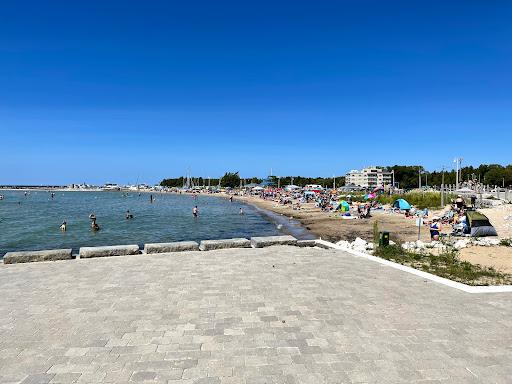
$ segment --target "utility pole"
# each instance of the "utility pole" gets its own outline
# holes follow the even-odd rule
[[[445,205],[444,202],[444,176],[445,168],[443,165],[442,172],[442,176],[441,193],[441,206],[444,210]]]
[[[333,188],[335,191],[336,187],[336,181],[334,173],[333,175]]]
[[[458,191],[459,187],[459,171],[461,177],[461,164],[463,159],[461,158],[455,158],[454,161],[456,165],[456,188]]]
[[[421,165],[419,168],[419,189],[421,189]]]

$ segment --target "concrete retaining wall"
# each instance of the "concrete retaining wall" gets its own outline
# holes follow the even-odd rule
[[[199,243],[192,241],[181,241],[183,242],[161,243],[145,244],[144,250],[146,254],[163,253],[173,252],[192,251],[199,251]]]
[[[89,247],[84,247],[80,248],[79,252],[80,258],[106,257],[111,256],[118,256],[133,255],[141,253],[138,245],[120,245],[118,246]]]
[[[206,251],[219,249],[234,248],[248,248],[251,246],[251,242],[247,239],[243,238],[234,238],[232,239],[210,240],[201,241],[199,248],[202,251]]]
[[[3,258],[4,265],[5,264],[26,263],[31,262],[52,261],[61,260],[67,260],[72,258],[72,249],[58,249],[56,250],[27,251],[17,252],[10,252],[5,254]]]
[[[257,237],[251,237],[251,246],[254,248],[259,248],[271,246],[276,245],[297,245],[297,240],[295,237],[289,235],[279,236]]]

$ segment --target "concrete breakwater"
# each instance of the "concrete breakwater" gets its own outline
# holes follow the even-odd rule
[[[127,256],[141,254],[148,254],[165,253],[189,251],[207,251],[219,249],[236,248],[260,248],[277,245],[287,245],[303,247],[307,247],[322,246],[315,240],[298,240],[294,237],[290,235],[277,236],[253,237],[249,239],[243,238],[237,238],[213,240],[204,240],[199,243],[194,241],[186,241],[166,243],[157,243],[145,244],[142,249],[137,245],[124,245],[92,247],[81,247],[78,254],[72,255],[72,249],[63,249],[32,251],[12,252],[6,253],[3,259],[4,264],[11,264],[35,262],[65,260],[102,257],[119,256]]]

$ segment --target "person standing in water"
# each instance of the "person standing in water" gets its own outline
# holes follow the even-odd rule
[[[97,221],[95,214],[91,214],[89,217],[91,221],[91,230],[95,232],[100,230],[100,226],[96,223],[96,219]]]
[[[127,210],[126,212],[126,216],[125,217],[127,220],[132,219],[134,218],[133,214],[129,211],[131,210]]]
[[[239,212],[240,215],[244,215],[244,212],[241,206]]]
[[[153,203],[154,199],[153,200],[153,196],[154,195],[150,194],[150,203]]]
[[[197,218],[199,214],[198,207],[196,206],[192,209],[192,213],[195,218]]]
[[[66,232],[67,230],[67,222],[65,221],[64,220],[60,227],[60,229],[62,232]]]

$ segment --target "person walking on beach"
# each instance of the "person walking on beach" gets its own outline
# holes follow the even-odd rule
[[[195,218],[197,218],[199,214],[198,207],[196,206],[192,209],[192,213]]]

